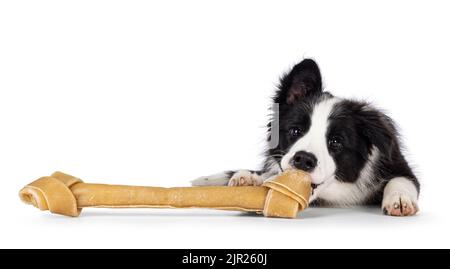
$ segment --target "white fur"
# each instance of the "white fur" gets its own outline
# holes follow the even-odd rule
[[[229,177],[227,173],[226,172],[223,172],[215,174],[208,176],[200,177],[191,181],[192,186],[224,186],[228,185]]]
[[[414,185],[409,179],[402,177],[398,177],[390,180],[385,187],[384,192],[384,196],[389,196],[396,193],[402,193],[415,200],[417,200],[418,196],[417,188]]]
[[[191,181],[192,186],[227,186],[225,185],[234,186],[257,185],[261,185],[265,181],[282,172],[276,160],[272,158],[268,160],[268,166],[263,174],[259,175],[255,173],[248,170],[238,170],[230,176],[228,172],[223,172],[207,176],[200,177],[196,179]]]
[[[418,210],[418,193],[417,189],[410,179],[402,177],[398,177],[390,180],[385,187],[383,196],[382,207],[389,215],[403,216],[415,214]]]
[[[364,203],[366,198],[377,189],[377,186],[373,184],[373,165],[379,157],[379,152],[377,148],[374,148],[373,153],[369,157],[367,162],[361,171],[359,177],[355,183],[349,183],[338,181],[334,176],[326,181],[316,189],[310,200],[311,201],[318,198],[323,199],[335,205],[346,206],[355,205]]]
[[[310,173],[314,184],[320,184],[331,177],[332,177],[336,169],[335,163],[328,151],[326,134],[329,122],[329,118],[334,106],[340,100],[333,97],[322,101],[314,106],[311,117],[311,125],[307,133],[296,142],[293,145],[285,156],[284,155],[281,161],[281,167],[285,170],[292,168],[291,161],[296,152],[301,151],[309,152],[315,155],[317,159],[317,167]]]
[[[258,186],[262,184],[263,180],[261,176],[248,170],[239,170],[233,174],[228,183],[228,186]]]

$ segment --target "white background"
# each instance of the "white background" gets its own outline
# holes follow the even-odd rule
[[[0,247],[75,247],[216,248],[389,247],[450,247],[448,196],[449,182],[448,145],[449,83],[450,41],[448,31],[450,23],[448,1],[309,1],[305,4],[298,1],[90,1],[1,1],[0,6],[0,210]],[[398,123],[403,135],[408,158],[414,165],[423,185],[419,216],[398,218],[383,216],[380,209],[307,209],[297,220],[268,219],[239,213],[203,210],[85,210],[79,219],[51,215],[21,203],[17,194],[19,189],[36,178],[60,170],[93,182],[164,186],[185,186],[195,177],[233,168],[257,168],[261,160],[269,102],[279,76],[304,57],[314,57],[322,68],[326,89],[339,96],[367,99],[386,110]]]

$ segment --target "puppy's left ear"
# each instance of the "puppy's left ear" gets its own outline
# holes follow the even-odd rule
[[[364,106],[359,112],[359,123],[357,127],[362,131],[362,135],[366,138],[369,143],[378,148],[380,152],[389,159],[391,158],[393,147],[398,143],[397,138],[397,132],[394,124],[392,120],[387,116],[381,112],[368,106]]]
[[[318,66],[314,60],[310,59],[305,59],[294,66],[291,71],[282,77],[280,83],[279,90],[275,98],[275,102],[280,104],[284,104],[291,105],[304,98],[317,93],[322,92],[322,80],[320,71]]]

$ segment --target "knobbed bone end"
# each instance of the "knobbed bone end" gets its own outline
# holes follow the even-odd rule
[[[30,204],[41,210],[48,210],[52,213],[75,217],[79,215],[81,211],[77,206],[77,202],[70,188],[73,185],[82,181],[79,179],[60,172],[56,172],[48,177],[42,177],[29,184],[19,191],[19,198],[25,203]]]
[[[279,175],[273,180],[265,182],[263,186],[270,188],[270,189],[266,197],[263,213],[265,217],[272,217],[295,218],[297,215],[298,211],[304,210],[308,205],[309,198],[311,191],[311,178],[307,173],[297,170],[288,170]]]

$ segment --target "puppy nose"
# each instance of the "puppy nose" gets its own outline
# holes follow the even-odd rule
[[[298,169],[308,172],[312,171],[316,166],[317,165],[317,161],[316,157],[312,154],[308,152],[302,151],[298,151],[300,152],[296,152],[292,160],[294,166]]]

